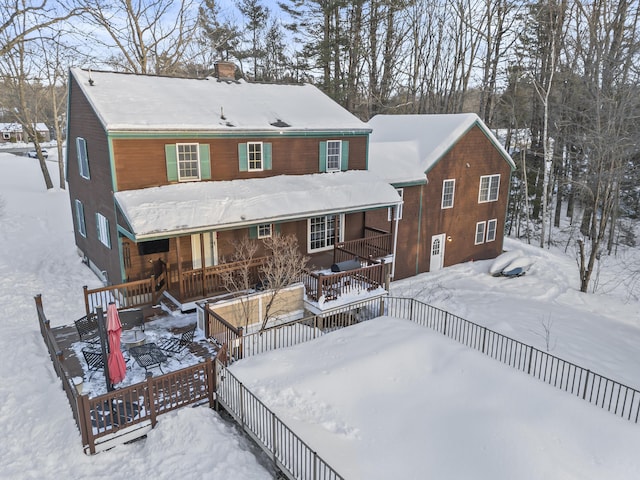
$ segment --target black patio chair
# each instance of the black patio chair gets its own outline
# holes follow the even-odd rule
[[[93,312],[84,316],[79,319],[74,321],[74,323],[81,341],[94,345],[98,344],[100,342],[97,318]]]
[[[89,381],[93,374],[97,371],[104,368],[104,359],[101,352],[99,351],[84,349],[82,349],[82,352],[90,372],[92,372],[89,377]]]
[[[175,336],[161,340],[157,347],[166,352],[170,355],[176,354],[180,354],[183,350],[193,343],[195,334],[196,325],[195,324],[178,336]]]
[[[123,330],[126,330],[134,328],[138,328],[142,331],[146,330],[145,329],[145,324],[144,317],[142,309],[133,309],[129,310],[123,310],[119,311],[119,318],[120,318]]]

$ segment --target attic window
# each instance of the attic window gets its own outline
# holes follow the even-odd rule
[[[282,128],[291,127],[289,126],[292,126],[285,122],[280,119],[275,120],[277,121],[271,123],[272,126]]]

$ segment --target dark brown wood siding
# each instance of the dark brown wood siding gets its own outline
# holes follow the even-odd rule
[[[403,199],[402,216],[398,221],[398,227],[394,275],[395,280],[406,278],[421,273],[418,269],[418,260],[421,254],[425,254],[421,250],[419,231],[419,221],[421,210],[421,204],[424,186],[420,185],[403,187]],[[367,226],[394,233],[394,224],[389,220],[390,216],[388,209],[367,212],[366,221]]]
[[[333,137],[292,137],[287,136],[268,138],[228,138],[208,139],[196,138],[166,139],[116,139],[112,140],[118,191],[165,185],[173,182],[168,182],[165,158],[165,145],[179,143],[209,144],[211,168],[211,180],[224,180],[260,178],[278,175],[295,175],[319,173],[319,146],[321,141],[332,140],[345,140],[349,142],[349,158],[348,169],[353,170],[362,170],[366,168],[367,136],[356,136],[339,138]],[[238,143],[259,141],[271,143],[272,161],[272,170],[246,172],[239,170]]]
[[[398,234],[394,280],[430,271],[431,236],[445,234],[444,267],[468,261],[494,258],[502,252],[503,236],[511,170],[507,162],[479,127],[472,127],[460,140],[427,174],[427,185],[405,187],[403,213],[398,225]],[[499,196],[496,202],[478,203],[480,176],[500,174]],[[476,222],[485,222],[493,219],[497,221],[496,240],[475,245]],[[455,179],[454,208],[441,209],[443,181],[448,179]],[[366,219],[367,225],[389,230],[392,226],[383,212],[369,212]]]
[[[503,237],[511,171],[510,166],[478,126],[471,129],[427,174],[428,182],[425,192],[425,215],[423,223],[423,246],[427,255],[422,256],[420,271],[429,271],[431,239],[433,235],[446,234],[446,243],[444,257],[444,267],[467,261],[494,258],[502,252],[503,244]],[[481,176],[500,174],[498,201],[482,203],[478,201]],[[497,219],[496,240],[475,245],[476,222]],[[455,179],[455,195],[453,208],[441,209],[443,181],[447,179]]]
[[[72,210],[75,224],[75,199],[80,200],[84,206],[87,237],[82,237],[75,228],[76,245],[98,269],[107,273],[109,283],[118,283],[122,281],[116,220],[112,195],[112,179],[110,167],[108,142],[105,131],[80,88],[72,77],[70,81],[68,132],[67,146],[68,170],[67,176]],[[83,137],[86,141],[89,165],[90,179],[80,177],[76,146],[76,137]],[[96,211],[105,216],[109,221],[111,248],[104,246],[97,238]]]

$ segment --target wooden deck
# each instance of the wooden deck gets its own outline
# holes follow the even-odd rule
[[[86,366],[84,358],[78,358],[73,348],[73,344],[80,342],[80,338],[74,324],[63,326],[50,328],[58,345],[62,352],[62,362],[71,377],[84,377]],[[203,360],[212,356],[209,348],[204,345],[205,341],[194,341],[188,348],[191,353]],[[146,307],[143,309],[145,321],[157,320],[170,315],[156,307]],[[128,325],[124,320],[122,323],[123,331],[131,329],[134,325]],[[170,329],[169,329],[173,333],[177,333]]]

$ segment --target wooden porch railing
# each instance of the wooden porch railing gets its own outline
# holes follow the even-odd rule
[[[364,238],[337,243],[334,248],[334,263],[351,260],[355,257],[362,260],[372,263],[377,259],[384,257],[392,253],[392,235],[389,233],[378,233],[379,231],[366,230]]]
[[[234,326],[209,308],[205,308],[205,327],[208,331],[206,334],[207,338],[212,338],[220,345],[221,345],[230,356],[232,360],[243,358],[242,347],[243,328]]]
[[[166,274],[164,271],[159,277],[151,276],[150,278],[131,282],[103,287],[95,289],[90,289],[86,286],[83,287],[86,312],[88,314],[94,311],[97,307],[101,307],[106,311],[108,304],[114,301],[118,309],[122,309],[133,308],[156,304],[166,285]]]
[[[326,274],[308,271],[303,274],[301,281],[304,283],[307,295],[310,299],[317,302],[323,296],[325,301],[329,301],[336,300],[339,296],[363,290],[370,291],[380,287],[388,289],[387,280],[388,264],[380,263],[358,269],[342,272]]]
[[[169,289],[172,294],[177,296],[181,302],[202,298],[226,291],[225,282],[226,276],[246,269],[250,284],[257,284],[259,281],[259,273],[260,269],[265,263],[268,257],[260,257],[248,261],[244,261],[228,263],[203,268],[186,270],[179,274],[177,268],[170,268],[169,273]]]

